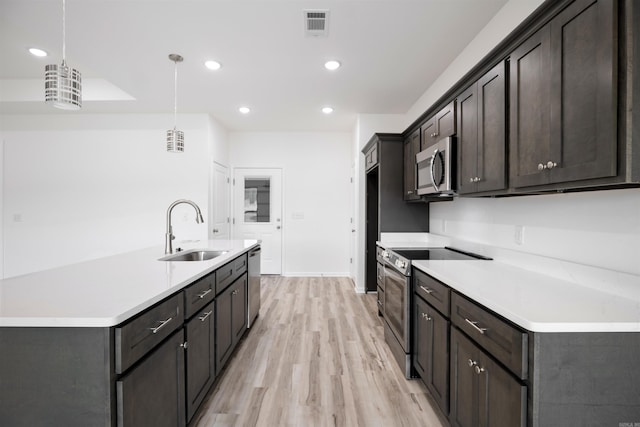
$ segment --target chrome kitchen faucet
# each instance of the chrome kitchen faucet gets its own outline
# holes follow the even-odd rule
[[[185,203],[193,206],[196,211],[196,223],[203,223],[204,221],[202,216],[201,211],[197,204],[192,201],[185,199],[179,199],[174,202],[169,206],[167,210],[166,223],[165,246],[165,254],[173,254],[172,241],[176,237],[172,234],[171,215],[173,208],[179,204]]]

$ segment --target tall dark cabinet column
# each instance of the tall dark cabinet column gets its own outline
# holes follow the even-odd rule
[[[428,204],[419,202],[405,202],[404,197],[404,142],[401,134],[391,134],[375,133],[361,152],[365,155],[366,185],[366,219],[365,290],[368,292],[377,290],[376,261],[376,243],[380,238],[381,233],[406,232],[429,232],[429,225]]]

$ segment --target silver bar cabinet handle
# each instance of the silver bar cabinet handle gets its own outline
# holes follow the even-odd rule
[[[430,289],[423,286],[420,286],[420,290],[421,289],[425,292],[429,294],[433,293],[433,290]]]
[[[205,313],[204,314],[204,315],[198,318],[200,321],[204,322],[213,312],[213,310],[210,311]]]
[[[488,328],[482,328],[478,326],[477,325],[478,322],[476,321],[472,321],[466,318],[465,317],[465,321],[469,324],[475,329],[482,334],[484,334],[487,329]]]
[[[201,299],[202,299],[209,293],[213,290],[212,289],[208,289],[197,296]]]
[[[160,325],[154,328],[148,328],[153,332],[151,333],[155,334],[159,331],[165,326],[173,319],[171,317],[166,320],[162,321],[160,321]]]

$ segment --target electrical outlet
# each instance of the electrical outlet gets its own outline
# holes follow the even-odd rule
[[[524,244],[524,226],[520,225],[516,225],[515,227],[514,236],[514,240],[515,244],[520,245]]]

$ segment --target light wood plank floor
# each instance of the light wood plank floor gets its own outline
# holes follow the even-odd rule
[[[193,425],[198,427],[233,426],[442,426],[431,405],[422,381],[405,379],[384,341],[382,321],[377,315],[375,294],[356,294],[351,280],[346,278],[289,278],[277,276],[262,276],[262,305],[258,319],[238,347],[235,354],[210,394]]]

